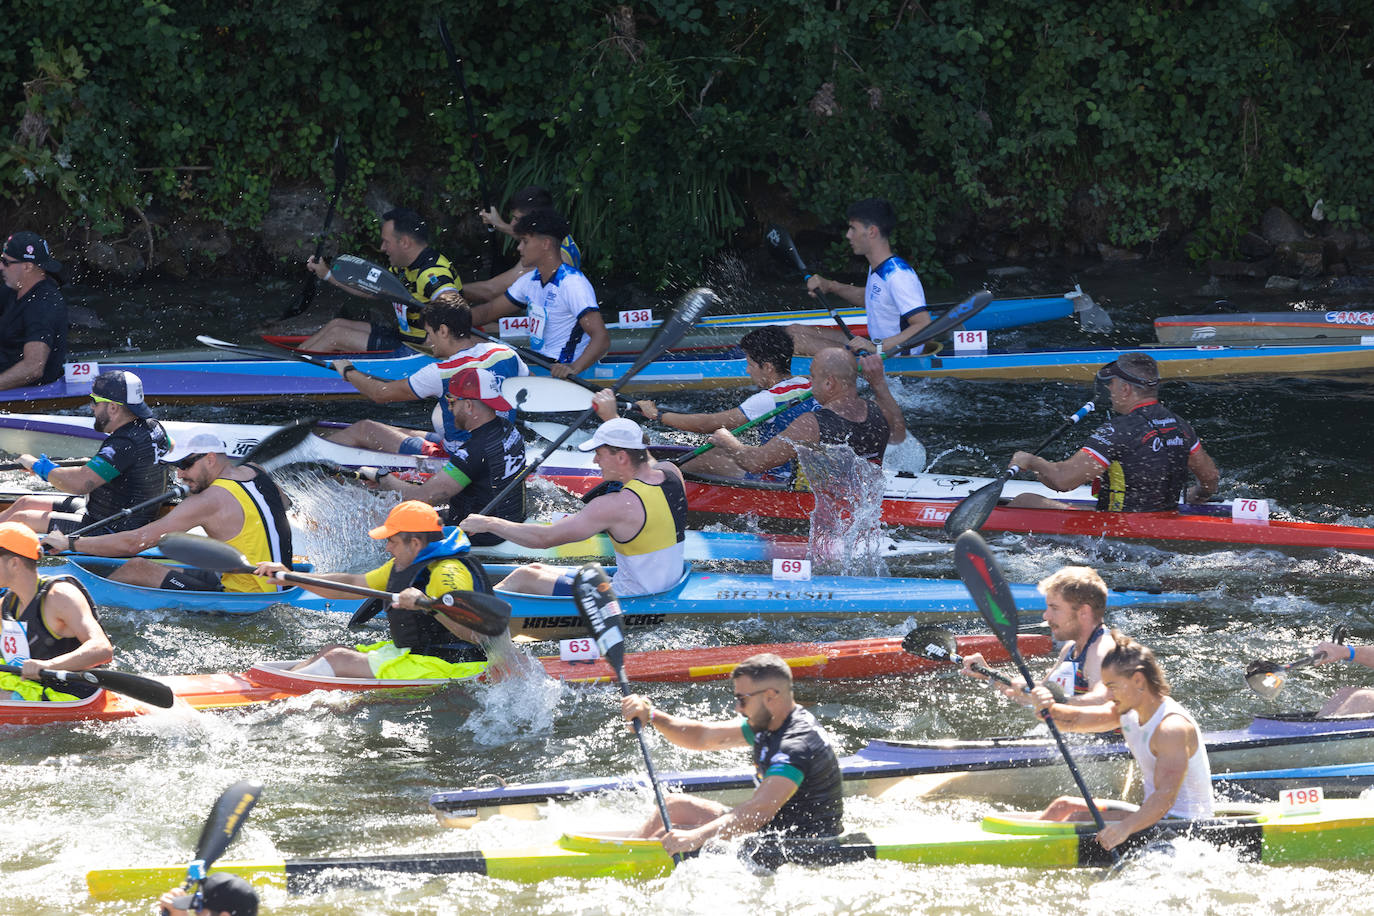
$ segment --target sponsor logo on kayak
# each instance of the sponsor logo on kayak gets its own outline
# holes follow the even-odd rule
[[[546,617],[535,617],[515,618],[520,622],[518,626],[526,630],[539,629],[559,629],[582,628],[583,624],[581,618],[574,616],[550,616]],[[625,615],[624,620],[629,627],[662,625],[668,615],[660,613],[658,614],[637,614]]]
[[[792,590],[770,589],[718,589],[716,596],[716,600],[742,600],[746,601],[765,600],[834,600],[835,594],[832,590],[814,589]]]
[[[1216,328],[1211,326],[1202,326],[1194,329],[1191,334],[1191,340],[1202,340],[1211,339],[1216,336]]]
[[[921,507],[920,515],[921,521],[930,521],[941,522],[945,520],[952,510],[953,506],[937,506],[927,505]]]
[[[1362,311],[1331,311],[1326,313],[1324,317],[1326,322],[1334,324],[1353,324],[1369,326],[1374,326],[1374,312]]]

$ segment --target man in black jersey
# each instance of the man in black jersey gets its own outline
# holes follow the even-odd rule
[[[482,368],[466,368],[449,378],[447,397],[455,420],[472,435],[449,460],[443,469],[421,484],[410,483],[379,469],[364,468],[362,473],[374,479],[378,488],[399,492],[403,500],[419,500],[434,505],[448,501],[447,525],[456,525],[470,514],[482,509],[524,468],[525,446],[519,431],[502,414],[513,409],[501,394],[500,384],[494,373]],[[525,520],[524,487],[523,483],[489,513],[493,516],[519,522]],[[504,539],[491,532],[471,535],[473,545],[486,546],[499,543]]]
[[[0,522],[13,521],[23,523],[42,535],[52,530],[67,533],[96,520],[107,518],[165,492],[168,486],[167,468],[159,462],[171,445],[169,437],[145,403],[141,381],[133,372],[112,369],[97,376],[90,391],[96,431],[108,434],[91,460],[82,467],[58,467],[46,456],[19,455],[19,462],[56,489],[71,496],[36,494],[19,498],[0,517]],[[137,528],[157,517],[157,506],[150,506],[92,532],[101,534]]]
[[[52,383],[62,378],[67,349],[68,314],[65,300],[54,277],[61,273],[61,264],[53,258],[45,240],[33,232],[21,231],[8,236],[0,250],[0,367],[0,390]]]
[[[1138,512],[1176,510],[1190,472],[1198,481],[1186,491],[1186,502],[1203,502],[1218,488],[1219,472],[1189,423],[1158,403],[1159,374],[1156,361],[1146,353],[1126,353],[1097,372],[1097,384],[1109,393],[1112,408],[1118,415],[1098,428],[1076,454],[1057,463],[1020,450],[1013,455],[1012,464],[1033,473],[1049,487],[1062,493],[1100,478],[1097,509],[1111,511]],[[1070,508],[1065,504],[1034,494],[1023,494],[1012,501],[1013,506],[1025,508]]]
[[[881,358],[871,355],[863,356],[857,365],[853,355],[843,348],[827,348],[816,354],[811,363],[811,390],[819,407],[797,417],[780,433],[759,446],[747,446],[723,427],[712,434],[710,441],[733,457],[738,465],[748,472],[759,473],[789,462],[797,455],[794,443],[827,445],[834,444],[849,445],[859,457],[881,465],[887,444],[900,444],[906,438],[906,427],[900,410],[887,385]],[[857,379],[860,367],[872,390],[873,402],[858,396]]]
[[[727,722],[706,722],[670,715],[655,709],[647,697],[635,695],[622,698],[623,717],[647,723],[677,745],[699,751],[749,746],[755,769],[756,792],[750,799],[732,808],[692,795],[672,794],[667,797],[668,816],[674,828],[666,833],[657,813],[641,829],[639,836],[661,839],[665,850],[672,855],[697,849],[713,838],[726,839],[762,831],[789,837],[832,837],[842,833],[842,777],[831,739],[809,711],[794,702],[791,671],[786,662],[772,653],[748,657],[732,674],[735,705],[742,717]]]

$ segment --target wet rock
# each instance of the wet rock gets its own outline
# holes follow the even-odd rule
[[[1366,250],[1358,250],[1347,253],[1345,261],[1351,273],[1355,275],[1374,275],[1374,251]]]
[[[94,239],[85,247],[84,258],[87,265],[96,271],[126,278],[138,278],[145,270],[147,265],[142,253],[132,246],[121,242],[110,243],[100,239]]]
[[[328,210],[329,197],[323,190],[276,190],[270,195],[268,208],[259,233],[259,237],[265,251],[273,257],[286,261],[303,260],[312,253]],[[330,226],[331,238],[349,230],[340,214],[336,211]],[[325,248],[326,255],[332,254],[331,244],[327,240]]]
[[[1212,260],[1207,263],[1208,272],[1212,277],[1261,279],[1271,274],[1271,264],[1267,261],[1259,262]]]
[[[196,220],[176,221],[169,227],[165,245],[178,252],[187,260],[193,262],[200,259],[215,261],[227,256],[234,248],[228,233],[222,225],[213,222]]]
[[[1307,238],[1308,234],[1301,224],[1283,209],[1278,207],[1271,207],[1264,214],[1261,221],[1261,231],[1263,238],[1276,247],[1283,243],[1300,241]]]
[[[1268,278],[1265,284],[1265,289],[1270,290],[1290,292],[1296,291],[1300,288],[1301,282],[1299,278],[1275,275]]]
[[[67,310],[69,326],[92,329],[103,329],[108,326],[90,307],[68,303]]]
[[[1252,232],[1247,232],[1238,240],[1238,249],[1241,255],[1248,260],[1260,260],[1270,257],[1274,252],[1274,245],[1261,236]]]
[[[992,277],[1002,279],[1029,275],[1031,272],[1030,268],[1023,266],[1007,266],[988,269],[987,274]]]
[[[1276,247],[1275,262],[1275,272],[1282,275],[1310,279],[1321,276],[1324,265],[1324,242],[1314,239],[1281,243]]]
[[[1104,262],[1114,262],[1119,263],[1143,260],[1144,254],[1130,249],[1120,248],[1104,243],[1099,243],[1097,247],[1098,253]]]

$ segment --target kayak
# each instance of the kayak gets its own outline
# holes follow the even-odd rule
[[[1313,766],[1284,767],[1272,769],[1240,771],[1212,775],[1217,792],[1225,797],[1273,799],[1283,790],[1321,788],[1325,795],[1336,797],[1358,796],[1374,785],[1374,762]]]
[[[792,667],[795,679],[835,679],[900,675],[932,670],[941,664],[903,651],[901,637],[883,637],[827,643],[798,643],[736,646],[630,653],[623,657],[629,679],[639,682],[723,681],[744,658],[766,651],[779,655]],[[196,710],[233,708],[276,701],[317,691],[383,691],[394,696],[408,697],[495,675],[484,662],[466,663],[467,675],[457,679],[384,680],[344,678],[303,674],[290,670],[299,660],[261,662],[244,672],[161,676],[153,678],[168,685],[179,702]],[[102,691],[82,701],[35,703],[0,699],[0,725],[32,725],[85,721],[107,721],[155,712],[155,708],[116,693]],[[597,684],[615,680],[614,672],[605,661],[571,662],[552,656],[538,658],[548,676],[569,683]],[[1007,661],[1007,652],[995,636],[984,634],[957,637],[959,654],[981,653],[990,664]],[[1045,634],[1022,634],[1017,649],[1026,657],[1050,654],[1054,645]]]
[[[629,630],[650,629],[668,623],[716,622],[743,618],[775,619],[799,616],[864,616],[875,620],[952,619],[976,616],[976,609],[959,580],[882,577],[818,576],[802,581],[775,579],[770,576],[693,570],[687,565],[673,587],[659,593],[618,598]],[[541,639],[558,639],[586,636],[586,627],[569,597],[512,593],[497,588],[495,594],[511,603],[511,634]],[[1195,595],[1167,592],[1109,591],[1108,608],[1161,604],[1182,604],[1197,600]],[[1044,611],[1044,598],[1034,585],[1011,585],[1018,608],[1029,615]],[[516,567],[510,566],[486,566],[495,583]]]
[[[222,673],[162,676],[154,679],[168,685],[180,704],[195,710],[233,708],[301,696],[317,690],[358,692],[381,691],[408,696],[414,696],[478,678],[486,671],[486,662],[467,663],[470,670],[463,678],[444,680],[389,680],[342,678],[303,674],[290,670],[299,660],[262,662],[240,674]],[[35,725],[84,721],[109,721],[160,711],[136,700],[110,691],[100,691],[90,697],[79,701],[35,703],[0,699],[0,725]]]
[[[915,742],[873,740],[855,754],[839,759],[846,794],[894,800],[922,797],[973,797],[1032,803],[1077,791],[1054,743],[1043,737],[1012,737],[969,741],[955,739]],[[1295,765],[1316,766],[1351,763],[1374,759],[1374,717],[1317,718],[1310,715],[1257,717],[1245,728],[1203,732],[1213,774]],[[444,790],[431,795],[430,808],[443,825],[462,828],[498,814],[521,819],[538,819],[545,804],[601,792],[643,789],[643,778],[635,776]],[[1139,800],[1140,782],[1124,744],[1108,738],[1073,739],[1073,754],[1094,795]],[[752,767],[659,774],[665,785],[734,805],[749,797],[755,788]]]
[[[1093,840],[1097,827],[1090,822],[1045,822],[1028,814],[992,814],[976,824],[939,818],[819,840],[746,838],[734,852],[711,852],[692,855],[737,855],[752,870],[774,870],[783,865],[824,866],[879,860],[928,865],[988,865],[1010,867],[1108,867],[1117,860]],[[337,885],[376,885],[382,873],[422,875],[472,874],[499,880],[533,882],[554,878],[650,878],[669,874],[676,865],[658,841],[594,835],[565,835],[547,846],[379,856],[215,863],[215,871],[234,873],[256,884],[302,894]],[[1127,840],[1120,851],[1136,851],[1153,842],[1187,837],[1232,850],[1238,860],[1278,865],[1364,859],[1374,853],[1374,801],[1329,799],[1317,813],[1287,814],[1276,805],[1233,808],[1210,819],[1167,819]],[[87,889],[94,899],[148,897],[184,878],[186,869],[184,864],[152,868],[107,868],[87,872]]]
[[[1179,511],[1123,513],[1087,509],[1040,509],[997,507],[980,530],[1023,534],[1072,535],[1102,538],[1178,541],[1374,551],[1374,529],[1357,526],[1273,519],[1262,521],[1231,518],[1229,503],[1181,505]],[[691,511],[729,515],[808,519],[815,507],[814,494],[779,484],[737,481],[687,474],[685,490]],[[985,478],[932,475],[897,476],[887,472],[881,520],[889,525],[940,529],[958,500],[992,480]],[[578,460],[560,454],[541,467],[539,474],[577,495],[588,492],[601,481]],[[1080,506],[1096,505],[1087,486],[1065,494],[1053,494],[1059,501]],[[1008,499],[1021,492],[1049,493],[1045,487],[1027,482],[1009,481],[1003,495]]]
[[[685,559],[692,561],[770,562],[775,559],[801,559],[810,557],[810,543],[805,536],[741,532],[720,532],[688,529],[685,533],[684,544]],[[602,533],[582,540],[549,548],[529,548],[507,541],[488,546],[473,546],[470,553],[484,560],[566,562],[576,559],[606,559],[613,556],[613,545],[608,535]],[[905,557],[948,553],[952,551],[952,544],[919,540],[897,540],[882,536],[876,544],[876,555],[883,557]]]
[[[1160,343],[1176,345],[1203,342],[1295,341],[1299,340],[1336,339],[1349,342],[1374,333],[1374,311],[1362,310],[1310,311],[1290,312],[1261,312],[1166,316],[1155,319],[1154,326]]]

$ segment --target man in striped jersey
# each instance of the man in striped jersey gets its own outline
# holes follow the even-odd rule
[[[249,574],[219,574],[197,569],[165,566],[135,555],[158,544],[163,535],[201,527],[211,537],[236,547],[253,564],[270,561],[291,564],[293,553],[286,499],[265,470],[251,464],[239,465],[230,458],[228,446],[215,434],[201,431],[174,445],[162,460],[176,468],[178,477],[192,493],[165,515],[137,529],[107,535],[74,537],[55,532],[42,539],[49,553],[74,549],[100,557],[132,557],[109,576],[115,581],[152,588],[246,592],[277,591],[276,584]]]
[[[708,414],[688,414],[662,410],[651,400],[639,400],[636,405],[647,418],[684,431],[709,434],[722,427],[733,429],[766,416],[781,407],[787,408],[759,425],[760,444],[769,441],[803,413],[813,410],[818,406],[811,394],[810,379],[792,374],[793,342],[786,329],[775,325],[753,330],[742,339],[740,345],[746,356],[746,365],[751,381],[762,390],[748,398],[738,407]],[[688,462],[683,469],[699,474],[787,481],[792,479],[794,461],[790,459],[777,466],[758,474],[745,471],[728,452],[716,448]]]
[[[407,378],[390,380],[374,378],[358,371],[347,358],[332,361],[333,369],[375,403],[394,403],[436,398],[438,402],[433,432],[398,427],[372,420],[362,420],[328,437],[342,445],[392,452],[440,457],[457,453],[470,434],[456,418],[445,394],[448,379],[465,368],[484,368],[499,379],[530,374],[528,368],[514,351],[506,345],[481,339],[472,334],[472,316],[468,306],[444,301],[431,303],[424,308],[423,319],[428,332],[426,340],[438,359]],[[513,411],[501,414],[508,420],[514,420]]]

